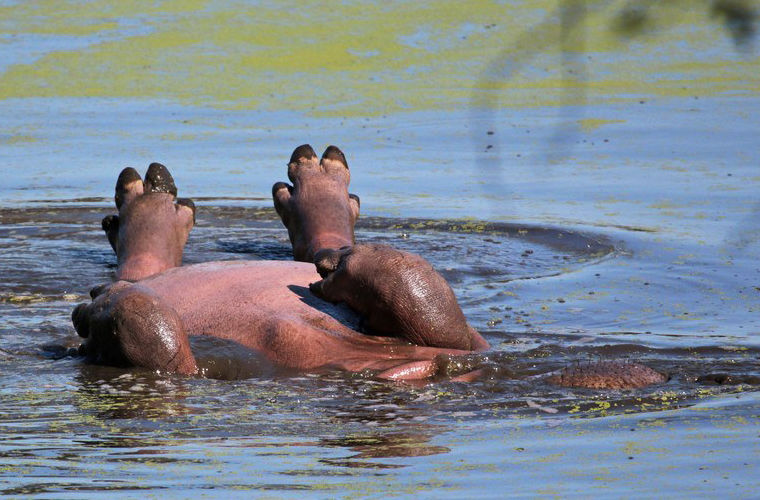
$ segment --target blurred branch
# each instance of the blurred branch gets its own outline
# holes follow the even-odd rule
[[[537,24],[526,28],[484,68],[471,100],[472,117],[482,122],[471,128],[478,150],[484,145],[483,127],[489,136],[496,133],[495,110],[499,108],[500,93],[514,77],[538,54],[546,52],[552,47],[557,47],[560,54],[560,69],[564,86],[559,111],[561,118],[550,141],[549,163],[567,153],[567,149],[577,131],[567,130],[567,125],[581,111],[571,103],[586,103],[586,90],[583,84],[587,78],[583,53],[585,49],[585,34],[583,24],[589,12],[603,11],[613,0],[560,0],[558,7]],[[672,12],[702,10],[709,16],[724,23],[738,49],[747,49],[756,36],[757,12],[755,1],[749,0],[628,0],[611,18],[611,29],[620,36],[633,38],[653,29],[667,27]],[[503,194],[505,190],[498,140],[485,146],[488,153],[477,160],[479,171],[489,191]]]
[[[682,4],[684,9],[704,8],[710,16],[723,22],[726,29],[732,37],[735,45],[740,48],[746,48],[756,35],[757,9],[751,0],[677,0],[664,1],[650,0],[629,0],[617,14],[612,25],[614,30],[622,35],[632,37],[640,34],[662,19],[660,10],[666,7],[672,9],[675,4]]]
[[[714,0],[712,7],[711,12],[714,17],[723,18],[725,23],[726,27],[733,37],[736,45],[742,47],[746,47],[756,35],[756,11],[747,1],[737,0]]]

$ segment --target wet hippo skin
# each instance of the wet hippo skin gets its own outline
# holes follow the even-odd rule
[[[336,303],[344,302],[364,317],[366,326],[372,331],[379,334],[400,337],[416,345],[439,347],[452,347],[465,350],[484,350],[489,345],[468,325],[452,291],[445,279],[426,261],[419,256],[396,250],[387,245],[371,245],[361,244],[337,250],[331,249],[320,250],[314,259],[317,269],[323,279],[311,285],[310,289],[317,296]]]
[[[358,333],[359,316],[345,306],[331,304],[312,295],[308,285],[321,280],[313,263],[272,261],[221,262],[179,267],[182,251],[194,219],[194,205],[188,200],[176,199],[177,190],[166,167],[152,163],[143,181],[134,169],[125,169],[117,180],[115,201],[120,214],[104,219],[103,227],[117,255],[119,282],[93,289],[93,303],[79,305],[71,315],[78,333],[86,339],[82,350],[92,362],[138,366],[190,374],[197,372],[197,364],[188,343],[188,335],[209,335],[233,341],[261,353],[274,366],[298,370],[333,368],[354,371],[371,370],[383,378],[424,378],[436,374],[436,356],[462,354],[470,351],[443,345],[436,347],[411,345],[402,338]],[[274,203],[289,232],[296,259],[310,260],[316,251],[353,244],[353,227],[359,211],[359,198],[348,194],[349,173],[343,152],[331,145],[320,160],[307,145],[295,149],[287,168],[292,185],[277,183],[273,188]],[[479,334],[468,326],[465,335],[477,339],[471,344],[488,346]],[[450,293],[448,285],[441,291]]]
[[[260,354],[259,358],[279,369],[305,371],[336,369],[358,372],[367,370],[383,379],[423,379],[437,375],[444,358],[488,349],[488,343],[466,321],[452,291],[444,279],[421,257],[381,245],[354,244],[354,225],[359,213],[359,198],[348,193],[350,174],[343,151],[330,145],[319,160],[310,145],[296,147],[287,166],[291,184],[277,182],[272,189],[275,207],[288,231],[296,261],[213,262],[180,267],[183,249],[196,215],[192,201],[178,198],[172,175],[163,165],[152,163],[143,180],[134,169],[124,169],[117,181],[115,199],[119,214],[103,219],[103,227],[118,259],[117,282],[92,289],[92,303],[78,305],[71,315],[77,332],[85,339],[81,350],[91,362],[192,374],[200,372],[188,336],[211,336],[235,342]],[[665,380],[658,372],[637,371],[636,384],[628,384],[620,371],[636,364],[626,363],[594,370],[570,370],[550,380],[556,384],[601,387],[641,386]]]

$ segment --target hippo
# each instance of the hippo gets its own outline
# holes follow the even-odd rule
[[[468,325],[452,291],[445,279],[422,257],[406,252],[399,251],[387,245],[376,245],[361,244],[337,249],[322,249],[315,256],[315,264],[318,272],[323,279],[310,285],[310,291],[319,298],[336,303],[344,302],[364,318],[365,330],[388,336],[398,336],[416,345],[481,351],[487,349],[488,345],[477,332]]]
[[[309,144],[294,149],[286,170],[291,184],[279,182],[272,187],[274,206],[288,232],[295,261],[223,261],[181,266],[183,250],[194,223],[196,208],[191,200],[177,197],[177,189],[169,170],[158,162],[150,165],[143,179],[134,168],[123,169],[117,180],[114,197],[118,215],[105,216],[102,226],[117,258],[116,282],[91,289],[91,302],[77,305],[71,315],[76,332],[84,339],[80,350],[89,362],[119,366],[133,366],[188,375],[202,374],[189,340],[191,336],[209,336],[235,343],[257,354],[255,359],[273,369],[300,372],[339,370],[367,373],[380,379],[421,380],[441,375],[448,359],[487,350],[490,344],[468,324],[449,284],[421,257],[383,245],[356,243],[353,230],[360,211],[360,198],[348,192],[350,173],[344,152],[330,145],[319,159]],[[614,387],[641,387],[666,380],[664,375],[636,363],[607,362],[585,367],[571,367],[546,380],[563,386]],[[461,375],[456,380],[473,380],[478,372]]]

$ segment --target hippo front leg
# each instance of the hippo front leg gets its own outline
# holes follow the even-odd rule
[[[190,349],[188,338],[180,318],[174,309],[168,306],[154,293],[146,288],[120,280],[106,289],[99,287],[94,290],[94,300],[89,304],[80,304],[73,310],[72,319],[77,333],[84,338],[83,351],[89,361],[98,364],[117,366],[136,366],[156,370],[186,374],[194,374],[198,371],[196,362]]]

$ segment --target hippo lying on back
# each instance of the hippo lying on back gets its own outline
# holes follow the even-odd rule
[[[196,215],[192,201],[176,198],[177,191],[169,171],[161,165],[152,163],[143,181],[134,169],[125,169],[117,179],[115,200],[119,215],[106,217],[102,225],[118,258],[117,282],[92,289],[92,303],[78,305],[71,316],[78,334],[85,339],[82,350],[90,362],[123,366],[135,366],[194,375],[200,372],[188,336],[213,336],[233,341],[256,352],[259,359],[277,369],[308,371],[335,369],[370,372],[383,379],[422,379],[439,375],[442,358],[486,350],[489,344],[466,320],[448,283],[421,257],[381,245],[355,244],[354,225],[359,213],[359,198],[348,193],[350,174],[344,153],[330,145],[319,160],[311,147],[306,144],[295,149],[288,165],[288,176],[293,184],[276,183],[273,188],[274,205],[289,233],[296,261],[213,262],[180,267],[183,250]],[[664,376],[642,365],[609,362],[584,368],[574,367],[548,380],[561,385],[599,387],[639,387],[665,380]]]

